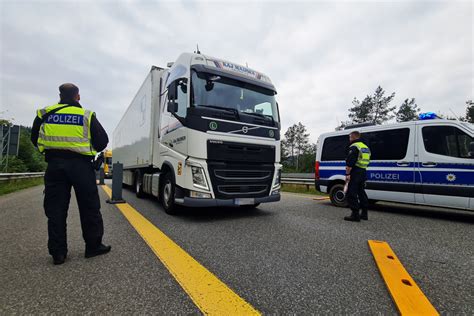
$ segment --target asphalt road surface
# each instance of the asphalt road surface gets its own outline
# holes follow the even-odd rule
[[[256,210],[243,210],[230,208],[202,209],[187,209],[177,216],[168,216],[153,198],[138,199],[130,191],[124,190],[124,197],[127,202],[253,307],[264,314],[376,314],[395,314],[397,310],[381,277],[367,243],[371,239],[387,241],[429,300],[440,313],[461,314],[474,314],[474,213],[390,204],[378,204],[369,212],[369,221],[358,223],[345,222],[341,219],[350,212],[333,206],[327,201],[315,201],[311,197],[292,194],[283,194],[282,202],[262,205]],[[110,254],[85,260],[76,201],[73,196],[69,213],[68,226],[69,250],[68,261],[62,266],[53,266],[46,248],[46,220],[42,207],[42,186],[0,197],[1,272],[0,314],[53,313],[105,313],[200,314],[199,309],[149,247],[116,207],[105,203],[106,195],[100,190],[105,228],[104,242],[113,246]]]

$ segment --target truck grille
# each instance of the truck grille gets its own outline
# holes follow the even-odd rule
[[[208,169],[212,185],[217,198],[221,198],[226,199],[240,197],[259,197],[268,196],[272,183],[274,171],[274,165],[270,164],[250,163],[246,164],[212,161],[208,161]]]
[[[235,170],[215,169],[214,174],[217,178],[231,182],[233,181],[248,180],[259,181],[266,180],[273,175],[270,170]]]
[[[218,192],[224,195],[228,195],[234,197],[234,196],[247,195],[251,194],[252,195],[259,195],[263,193],[267,192],[268,186],[266,185],[218,185]]]
[[[269,195],[272,184],[274,172],[275,152],[275,147],[260,145],[209,140],[207,144],[208,162],[208,169],[212,185],[216,198],[226,199],[250,197],[263,197]]]

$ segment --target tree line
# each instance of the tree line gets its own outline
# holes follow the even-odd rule
[[[395,118],[397,122],[403,122],[417,120],[421,110],[417,103],[415,98],[406,98],[398,107],[391,104],[395,96],[395,91],[388,95],[387,95],[385,90],[380,86],[378,86],[372,95],[368,95],[361,101],[355,97],[352,102],[352,106],[348,110],[348,120],[342,122],[336,129],[337,130],[343,129],[345,126],[360,123],[366,123],[381,124]],[[465,116],[457,117],[446,116],[445,119],[457,119],[468,122],[474,123],[474,103],[471,99],[465,102],[466,106]]]

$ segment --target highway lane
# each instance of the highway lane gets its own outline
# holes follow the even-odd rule
[[[167,216],[153,198],[137,199],[130,191],[124,190],[124,198],[145,217],[255,308],[264,313],[395,313],[396,309],[379,274],[367,244],[368,239],[386,240],[390,244],[409,272],[438,311],[443,312],[472,314],[474,310],[473,286],[474,250],[472,235],[474,214],[470,213],[386,204],[376,205],[368,222],[351,223],[341,220],[348,211],[333,207],[326,201],[316,201],[306,196],[285,193],[281,202],[263,205],[252,211],[236,209],[186,209],[178,216]],[[115,207],[102,203],[106,232],[105,241],[113,246],[111,254],[89,260],[84,259],[77,210],[70,210],[70,261],[58,268],[50,264],[45,247],[46,234],[44,216],[41,207],[41,188],[34,188],[0,198],[0,232],[2,236],[2,252],[7,254],[0,259],[1,281],[6,291],[0,300],[0,313],[10,312],[57,311],[71,310],[81,312],[93,311],[121,313],[142,312],[189,314],[199,311],[162,264]]]
[[[142,240],[114,206],[105,203],[106,195],[100,190],[102,209],[105,227],[104,243],[113,245],[110,254],[89,259],[84,259],[84,245],[81,234],[77,204],[73,195],[68,220],[68,240],[69,248],[68,259],[64,265],[54,266],[46,248],[47,237],[46,220],[42,206],[42,191],[44,187],[40,186],[0,197],[0,232],[1,236],[0,277],[0,315],[23,314],[91,314],[112,314],[151,313],[164,314],[170,311],[181,314],[195,314],[199,311]]]
[[[256,211],[244,211],[237,209],[187,209],[179,216],[167,216],[153,198],[138,199],[126,189],[123,194],[127,201],[199,261],[256,308],[265,313],[304,313],[310,311],[318,313],[336,312],[340,313],[395,312],[395,308],[381,279],[367,245],[368,239],[379,239],[389,242],[415,280],[439,311],[452,312],[462,312],[473,311],[472,288],[473,252],[472,233],[474,214],[461,212],[388,204],[377,205],[368,222],[351,223],[341,220],[348,210],[332,207],[328,201],[315,201],[311,198],[286,193],[280,203],[262,205]]]

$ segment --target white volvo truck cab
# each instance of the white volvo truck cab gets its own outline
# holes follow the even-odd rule
[[[124,183],[133,186],[138,197],[146,193],[159,197],[167,213],[174,213],[176,205],[196,207],[221,206],[237,206],[254,207],[261,203],[280,201],[280,121],[275,88],[267,76],[250,68],[200,54],[183,53],[169,69],[153,67],[114,132],[113,141],[114,161],[122,163],[124,168]]]

